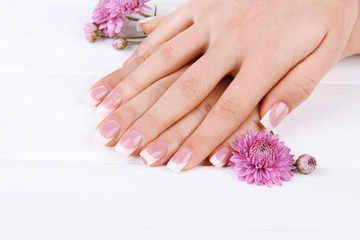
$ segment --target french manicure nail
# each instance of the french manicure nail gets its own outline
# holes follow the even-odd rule
[[[104,117],[111,113],[114,110],[120,106],[121,104],[122,99],[120,93],[114,92],[116,93],[113,93],[104,99],[102,103],[99,105],[97,109],[99,114]]]
[[[109,120],[103,124],[95,131],[93,135],[94,137],[98,142],[98,143],[102,145],[106,145],[108,143],[112,140],[120,133],[121,127],[118,121],[114,120]]]
[[[225,164],[229,159],[231,155],[231,151],[226,147],[222,147],[214,154],[210,160],[210,161],[216,168],[220,168],[224,166]]]
[[[128,58],[123,64],[123,66],[129,63],[136,58],[136,55],[134,54]]]
[[[192,154],[191,155],[191,150],[187,148],[181,148],[170,160],[167,165],[167,167],[175,173],[178,173],[190,162]]]
[[[89,91],[86,96],[86,99],[87,103],[93,106],[94,106],[101,102],[106,96],[109,92],[109,88],[103,85],[101,86],[99,86],[90,90]]]
[[[161,142],[156,142],[154,143],[153,143],[143,150],[140,154],[143,158],[147,164],[149,166],[161,159],[166,153],[167,151],[167,146],[165,143]]]
[[[264,116],[260,121],[263,126],[268,130],[273,130],[276,126],[280,125],[279,124],[285,117],[288,113],[289,111],[289,107],[284,103],[280,102],[275,104],[274,105]]]
[[[138,21],[137,20],[136,30],[139,32],[143,32],[143,30],[141,24],[144,23],[151,21],[152,21],[152,20],[157,18],[157,16],[151,16],[153,17],[144,18]]]
[[[137,131],[135,130],[131,130],[131,131],[125,134],[118,143],[115,147],[116,152],[117,151],[124,156],[129,156],[137,149],[140,144],[142,138],[141,134]]]

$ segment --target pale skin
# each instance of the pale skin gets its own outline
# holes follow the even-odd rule
[[[171,14],[142,24],[142,28],[149,35],[135,51],[133,60],[120,69],[103,78],[92,87],[106,86],[110,91],[104,99],[115,93],[121,94],[121,104],[100,123],[98,129],[109,120],[117,120],[121,126],[120,132],[106,146],[114,146],[127,133],[134,130],[141,134],[141,141],[132,154],[137,155],[153,143],[162,142],[167,146],[166,154],[150,166],[159,166],[165,164],[178,152],[184,148],[189,149],[191,156],[183,170],[188,170],[202,163],[207,157],[211,158],[220,149],[226,148],[231,150],[229,142],[234,140],[236,135],[243,135],[248,129],[263,130],[260,120],[274,105],[280,102],[286,104],[290,113],[308,97],[324,76],[341,58],[360,53],[360,19],[359,14],[360,0],[257,0],[230,0],[226,1],[212,0],[192,0]]]

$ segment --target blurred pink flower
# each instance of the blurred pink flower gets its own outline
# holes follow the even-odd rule
[[[110,37],[112,37],[117,34],[125,30],[126,26],[129,22],[125,15],[120,14],[113,18],[109,18],[108,21],[101,24],[99,24],[99,29],[103,31],[103,33]]]
[[[315,158],[308,154],[304,154],[300,156],[299,157],[296,161],[295,164],[300,172],[306,174],[310,174],[316,170],[317,166],[317,162]]]
[[[99,25],[103,23],[108,21],[109,17],[108,10],[105,6],[105,4],[109,2],[111,0],[100,0],[96,6],[93,12],[92,18],[95,23]]]
[[[240,136],[236,137],[238,142],[231,142],[231,146],[235,150],[230,160],[230,166],[232,166],[240,181],[245,181],[250,184],[265,185],[270,187],[274,184],[281,185],[282,181],[289,181],[293,175],[291,170],[295,169],[294,165],[293,155],[290,155],[290,149],[281,141],[280,143],[278,135],[273,135],[267,131],[255,132],[249,130],[245,137]]]
[[[117,49],[120,50],[124,49],[125,48],[127,44],[127,40],[126,39],[122,37],[117,37],[119,38],[115,38],[112,43],[112,46]]]
[[[126,26],[129,22],[129,21],[124,14],[131,14],[139,12],[143,12],[146,9],[152,9],[148,6],[144,4],[150,0],[100,0],[93,12],[92,18],[94,22],[99,25],[99,29],[103,31],[103,33],[110,37],[112,37],[117,34],[125,30]]]
[[[85,37],[86,41],[91,42],[93,42],[97,40],[98,36],[97,31],[98,29],[96,25],[92,23],[86,23],[85,28],[84,26]]]
[[[129,22],[125,15],[124,15],[120,12],[113,16],[111,16],[111,12],[107,5],[108,4],[115,0],[100,0],[93,12],[92,18],[94,22],[95,23],[99,25],[99,29],[105,34],[110,37],[112,37],[117,34],[118,34],[122,31],[125,30],[126,26]]]
[[[145,9],[152,9],[144,3],[151,1],[149,0],[110,0],[107,4],[106,2],[106,7],[110,10],[111,14],[111,18],[112,17],[120,13],[127,14],[132,14],[145,11]]]

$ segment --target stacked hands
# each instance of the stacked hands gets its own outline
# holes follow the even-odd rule
[[[217,167],[225,166],[231,156],[230,141],[234,141],[236,135],[244,135],[249,128],[258,131],[264,128],[271,130],[278,125],[285,116],[305,100],[328,71],[343,57],[360,52],[359,0],[270,0],[255,1],[251,0],[192,0],[169,15],[145,21],[141,25],[143,31],[149,35],[122,68],[103,78],[90,89],[89,95],[94,105],[98,105],[98,111],[105,117],[97,127],[96,137],[103,145],[112,146],[125,156],[140,154],[148,166],[159,166],[165,164],[175,172],[191,169],[201,163],[208,157],[213,165]]]

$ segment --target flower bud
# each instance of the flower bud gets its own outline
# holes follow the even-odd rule
[[[302,154],[304,155],[299,156],[295,163],[296,166],[299,171],[304,174],[310,174],[315,171],[315,170],[317,167],[317,162],[315,158],[310,155],[306,154]]]
[[[98,26],[93,23],[86,23],[85,28],[84,26],[85,37],[86,41],[90,42],[94,42],[101,37],[99,36],[98,31]]]
[[[124,37],[118,37],[114,39],[112,43],[112,46],[116,49],[120,50],[124,49],[127,45],[128,42],[127,41]]]

